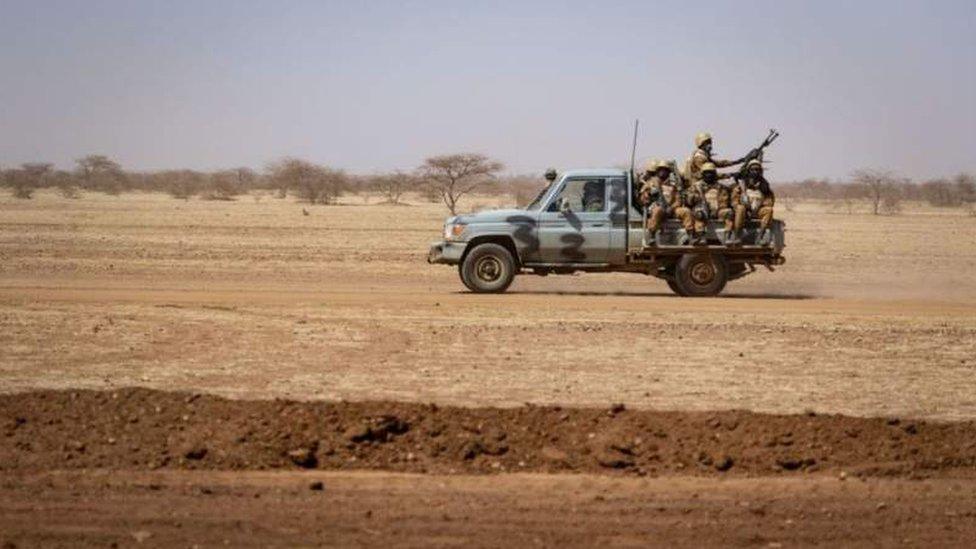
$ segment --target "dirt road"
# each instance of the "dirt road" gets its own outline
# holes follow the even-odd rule
[[[297,546],[501,547],[548,546],[694,547],[711,546],[773,547],[818,546],[966,546],[976,535],[976,482],[959,480],[913,481],[841,481],[831,478],[801,479],[739,479],[719,482],[693,478],[636,479],[570,475],[435,476],[380,473],[263,473],[179,472],[129,473],[95,471],[42,473],[26,476],[0,475],[0,537],[16,546],[130,547]],[[322,491],[309,489],[314,482],[322,482]]]
[[[0,365],[3,391],[39,388],[110,388],[136,385],[164,389],[204,390],[228,396],[322,399],[433,401],[461,405],[519,405],[524,403],[602,406],[621,401],[632,407],[693,410],[744,409],[776,413],[819,412],[957,419],[976,417],[976,304],[913,300],[884,301],[794,296],[763,296],[686,300],[651,290],[608,293],[551,290],[545,280],[526,280],[514,293],[501,296],[478,296],[459,292],[450,272],[434,287],[416,281],[355,284],[342,281],[313,289],[299,284],[208,283],[171,277],[161,280],[131,276],[117,281],[82,277],[60,280],[5,279],[0,287],[0,343],[8,351]]]

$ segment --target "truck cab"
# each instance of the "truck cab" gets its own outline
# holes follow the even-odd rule
[[[722,224],[714,220],[708,223],[706,244],[694,246],[680,244],[683,231],[675,220],[667,220],[660,239],[655,241],[645,234],[645,211],[636,201],[636,183],[630,171],[616,169],[569,170],[547,187],[524,209],[486,211],[455,216],[445,220],[443,241],[431,244],[427,262],[457,266],[462,283],[472,291],[480,293],[505,292],[517,274],[547,275],[580,272],[632,272],[661,278],[677,294],[685,296],[706,296],[720,293],[727,282],[753,272],[757,264],[771,269],[783,263],[783,223],[775,220],[769,245],[724,246]],[[749,221],[742,241],[749,242],[756,229],[755,222]]]

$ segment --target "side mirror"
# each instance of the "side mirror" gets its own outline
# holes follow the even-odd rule
[[[561,197],[558,201],[558,208],[561,213],[565,214],[571,211],[570,205],[570,201],[565,197]]]

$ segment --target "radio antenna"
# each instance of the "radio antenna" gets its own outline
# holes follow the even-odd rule
[[[635,119],[634,128],[632,147],[632,151],[630,163],[630,169],[631,179],[634,180],[634,174],[637,142],[639,125],[639,119]]]

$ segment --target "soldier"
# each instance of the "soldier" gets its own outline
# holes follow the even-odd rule
[[[734,227],[735,211],[732,206],[732,189],[719,181],[730,178],[731,174],[719,174],[714,163],[706,162],[701,167],[701,179],[693,184],[693,192],[688,196],[689,205],[693,208],[695,231],[698,237],[694,243],[699,244],[704,244],[704,236],[708,220],[715,219],[723,221],[726,234],[726,244],[734,241]]]
[[[739,191],[744,212],[749,214],[749,216],[759,220],[760,227],[756,237],[756,245],[767,245],[772,236],[771,229],[775,197],[768,182],[764,177],[762,163],[758,160],[751,160],[746,166],[746,176],[742,181],[745,187],[744,191]],[[747,216],[743,215],[740,219],[737,215],[735,222],[736,233],[741,230]]]
[[[603,192],[603,185],[598,181],[587,181],[584,185],[582,203],[584,212],[601,212],[605,209]]]
[[[653,173],[650,177],[645,177],[650,173],[649,166],[645,170],[644,183],[641,190],[641,200],[645,207],[650,206],[646,229],[654,236],[654,243],[658,241],[657,236],[665,219],[669,217],[678,219],[689,237],[693,240],[697,240],[694,220],[691,210],[685,206],[681,190],[672,177],[672,165],[664,160],[656,163]]]
[[[643,171],[638,179],[642,182],[638,196],[638,202],[646,208],[650,205],[650,201],[651,199],[649,193],[651,187],[647,184],[654,175],[659,163],[658,159],[650,159],[645,162]]]
[[[745,157],[734,160],[723,160],[712,158],[712,150],[713,144],[711,135],[706,132],[701,132],[695,138],[695,143],[696,149],[688,160],[686,168],[686,178],[694,182],[701,179],[701,175],[702,167],[707,163],[711,163],[717,168],[734,166],[745,162]]]

